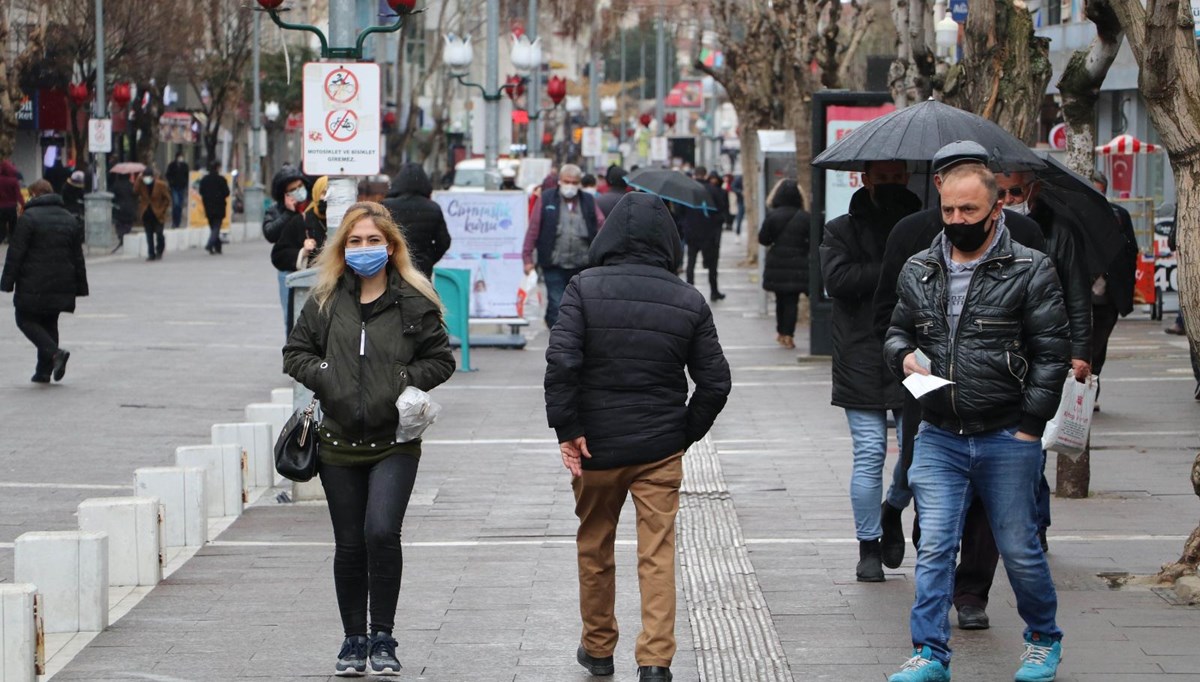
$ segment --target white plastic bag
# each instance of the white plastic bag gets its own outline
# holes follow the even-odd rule
[[[1072,372],[1068,372],[1059,406],[1055,416],[1047,423],[1042,439],[1043,449],[1050,450],[1063,454],[1073,461],[1077,460],[1087,447],[1097,391],[1095,376],[1089,376],[1085,382],[1076,381]]]
[[[400,443],[409,442],[417,439],[436,419],[442,408],[438,403],[432,401],[428,393],[409,385],[401,394],[396,403],[399,414],[399,419],[396,434],[396,441]]]

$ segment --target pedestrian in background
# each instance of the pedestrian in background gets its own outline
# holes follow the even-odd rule
[[[212,161],[209,165],[208,172],[199,182],[199,192],[205,213],[210,229],[210,237],[205,247],[210,255],[218,255],[222,253],[222,244],[220,236],[221,227],[226,216],[228,199],[230,195],[230,190],[228,182],[221,174],[221,165],[219,161]]]
[[[627,173],[624,169],[617,165],[613,165],[608,168],[606,175],[607,189],[597,197],[597,205],[601,212],[605,216],[609,215],[620,200],[630,190],[625,180]]]
[[[580,192],[582,175],[581,169],[573,164],[564,164],[558,173],[556,187],[545,189],[534,205],[523,248],[524,269],[526,274],[532,272],[536,264],[541,270],[541,278],[545,283],[547,295],[544,319],[548,329],[552,329],[558,318],[560,302],[568,282],[588,265],[588,250],[605,220],[594,199],[590,194]]]
[[[589,194],[594,197],[598,197],[597,178],[592,173],[585,173],[581,179],[581,190],[584,192]]]
[[[19,212],[23,207],[25,202],[17,170],[10,160],[2,160],[0,164],[0,244],[5,242],[15,227]]]
[[[696,264],[699,256],[703,258],[703,266],[707,269],[710,288],[709,300],[714,302],[724,299],[725,295],[719,291],[718,280],[718,268],[720,241],[724,217],[728,212],[728,204],[727,195],[722,209],[719,196],[720,191],[708,183],[707,169],[703,167],[695,167],[694,178],[704,186],[709,198],[709,211],[690,207],[684,211],[682,221],[683,234],[687,249],[686,282],[694,285]]]
[[[111,253],[115,253],[123,247],[124,237],[131,232],[138,215],[138,202],[134,186],[135,175],[115,174],[109,187],[113,197],[113,217],[118,243]]]
[[[313,183],[313,201],[309,202],[303,212],[299,214],[289,213],[292,217],[283,224],[282,230],[271,251],[272,264],[285,280],[288,274],[313,267],[317,256],[326,239],[327,232],[325,217],[325,195],[328,184],[328,177],[322,176]],[[281,304],[283,308],[286,329],[289,335],[293,325],[292,297],[285,284],[282,295]]]
[[[37,361],[32,383],[46,383],[63,380],[70,353],[59,346],[58,319],[61,313],[75,311],[76,297],[88,295],[88,285],[83,254],[83,226],[64,206],[61,196],[53,193],[49,181],[39,180],[30,186],[30,199],[13,232],[0,281],[0,292],[15,292],[13,299],[17,328],[37,347]]]
[[[1097,380],[1097,401],[1094,409],[1099,410],[1099,400],[1100,392],[1099,377],[1106,361],[1108,342],[1119,317],[1125,317],[1133,311],[1133,300],[1139,251],[1131,217],[1127,210],[1118,204],[1110,202],[1114,217],[1120,228],[1124,243],[1105,273],[1097,275],[1092,281],[1092,340],[1091,371]],[[1107,194],[1108,178],[1102,173],[1096,171],[1090,176],[1094,188],[1102,194]]]
[[[734,229],[736,234],[740,237],[745,214],[744,184],[743,175],[734,175],[730,183],[730,190],[734,195],[737,202],[737,209],[734,221]]]
[[[549,425],[556,430],[563,464],[571,474],[579,526],[577,541],[580,610],[583,626],[576,660],[593,675],[612,675],[617,638],[614,541],[620,510],[631,493],[635,504],[643,627],[635,649],[640,682],[670,682],[670,667],[676,649],[675,528],[685,449],[705,436],[725,404],[731,388],[730,374],[707,303],[693,287],[682,284],[675,273],[681,259],[677,230],[665,206],[657,196],[633,193],[619,202],[588,250],[592,266],[569,281],[563,294],[558,323],[553,327],[546,356],[545,394]],[[687,375],[696,383],[690,401]]]
[[[922,201],[906,187],[910,176],[904,161],[869,161],[862,176],[864,186],[852,195],[848,213],[827,222],[819,251],[824,285],[833,302],[832,319],[832,405],[844,408],[852,440],[853,458],[850,493],[860,553],[855,576],[860,583],[885,581],[882,539],[883,476],[888,440],[888,411],[899,425],[903,398],[898,381],[883,367],[882,340],[873,331],[873,303],[889,234],[899,220],[920,210]],[[910,502],[905,486],[896,484],[904,467],[894,467],[887,505],[900,510]],[[900,565],[895,555],[886,558],[886,566]]]
[[[147,242],[147,261],[161,260],[165,252],[165,238],[164,233],[165,223],[172,204],[171,193],[167,183],[156,177],[153,168],[146,168],[136,186],[138,205],[137,213],[144,229]]]
[[[399,226],[407,243],[410,256],[414,264],[427,278],[432,280],[434,267],[451,245],[451,239],[441,207],[431,199],[432,181],[419,163],[405,163],[392,180],[388,193],[388,198],[380,203],[390,212],[394,222]]]
[[[190,180],[190,168],[182,151],[177,151],[173,161],[167,166],[166,175],[166,180],[170,190],[172,203],[172,228],[180,228],[184,209],[188,202],[188,188]]]
[[[72,171],[64,166],[61,156],[57,156],[50,167],[46,168],[43,176],[50,184],[52,188],[52,192],[61,196],[61,192],[63,187],[70,176]]]
[[[974,493],[982,502],[1026,627],[1024,652],[1015,682],[1053,681],[1062,655],[1062,633],[1056,622],[1057,598],[1049,566],[1038,540],[1036,488],[1043,467],[1040,436],[1058,406],[1064,374],[1070,366],[1070,332],[1061,287],[1051,258],[1015,243],[1007,231],[995,176],[981,164],[961,164],[946,171],[939,187],[943,232],[928,248],[905,262],[897,285],[898,299],[884,346],[887,363],[894,376],[933,375],[956,383],[921,395],[922,417],[909,482],[919,509],[922,532],[915,575],[916,595],[910,618],[913,655],[888,682],[949,682],[951,661],[949,613],[955,588],[954,563],[964,516]]]
[[[64,187],[61,195],[63,199],[65,208],[82,221],[85,214],[85,203],[84,203],[86,176],[82,170],[77,170],[72,173]]]
[[[810,216],[804,209],[803,197],[795,181],[786,177],[777,183],[767,201],[768,211],[758,235],[759,243],[768,247],[764,263],[763,288],[775,294],[776,312],[777,343],[789,349],[795,349],[794,339],[800,295],[809,293],[809,266]]]
[[[400,669],[393,632],[402,574],[401,528],[421,456],[421,440],[397,443],[398,397],[409,386],[428,392],[448,379],[455,370],[439,299],[432,285],[411,262],[404,239],[385,207],[364,201],[351,206],[318,260],[319,278],[283,351],[285,372],[313,391],[321,404],[322,420],[317,429],[320,444],[318,474],[325,493],[334,531],[334,582],[345,638],[335,666],[335,675],[398,674]]]

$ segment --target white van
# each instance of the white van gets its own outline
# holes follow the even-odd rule
[[[455,167],[453,181],[450,191],[465,191],[485,189],[485,160],[481,158],[462,159]],[[500,171],[510,169],[519,176],[520,159],[500,158],[497,162],[497,166]],[[496,185],[500,185],[500,178],[496,177]]]

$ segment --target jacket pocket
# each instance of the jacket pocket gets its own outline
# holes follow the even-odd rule
[[[1028,361],[1021,355],[1007,350],[1006,355],[1006,360],[1009,373],[1018,380],[1023,390],[1025,385],[1025,379],[1029,368]]]

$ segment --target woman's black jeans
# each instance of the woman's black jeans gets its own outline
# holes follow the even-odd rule
[[[336,593],[345,635],[363,635],[381,630],[389,632],[393,630],[402,574],[401,528],[418,469],[419,457],[407,454],[395,454],[373,465],[349,467],[320,464],[319,475],[326,494],[335,537],[334,572]],[[369,602],[370,627],[368,631],[368,596]]]
[[[59,349],[59,332],[58,328],[59,312],[37,312],[16,308],[15,313],[15,321],[18,328],[37,349],[37,361],[35,374],[44,377],[49,377],[53,368],[54,355]]]
[[[775,292],[777,334],[790,337],[794,335],[798,317],[799,292],[791,292],[785,293]]]

